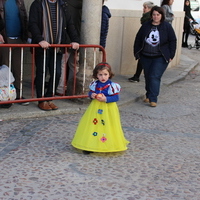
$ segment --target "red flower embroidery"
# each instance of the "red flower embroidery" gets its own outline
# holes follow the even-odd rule
[[[94,117],[93,123],[96,125],[98,122],[99,121],[95,118]]]

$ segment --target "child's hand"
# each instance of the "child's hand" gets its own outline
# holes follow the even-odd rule
[[[103,102],[107,102],[105,101],[107,100],[105,95],[102,93],[100,93],[96,95],[96,99],[99,101]]]
[[[95,99],[97,94],[96,93],[92,93],[91,96],[92,99]]]

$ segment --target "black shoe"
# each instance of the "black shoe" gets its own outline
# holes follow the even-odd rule
[[[88,155],[86,154],[94,153],[91,151],[87,151],[83,150],[83,154]]]
[[[29,102],[23,102],[18,104],[25,106],[29,105]],[[16,100],[20,100],[20,98],[16,98]],[[21,99],[25,99],[23,96]]]
[[[12,102],[11,104],[2,104],[1,103],[0,108],[10,108],[12,106]]]
[[[140,81],[138,77],[132,76],[134,77],[129,78],[128,80],[131,82],[139,82]]]

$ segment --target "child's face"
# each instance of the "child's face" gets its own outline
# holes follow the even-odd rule
[[[102,69],[104,70],[99,70],[97,74],[97,77],[100,82],[104,83],[109,79],[110,75],[107,69]]]

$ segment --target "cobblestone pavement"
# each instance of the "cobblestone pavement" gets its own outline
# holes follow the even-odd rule
[[[141,101],[129,103],[128,105],[120,107],[122,123],[126,138],[131,142],[127,151],[115,153],[94,153],[87,155],[82,154],[82,152],[73,148],[70,144],[82,113],[44,117],[40,118],[17,119],[0,122],[1,129],[0,146],[0,200],[200,200],[200,135],[199,112],[200,104],[199,100],[200,92],[200,80],[199,71],[194,70],[189,75],[186,80],[167,87],[163,87],[161,93],[159,100],[159,104],[155,109],[148,106]]]

